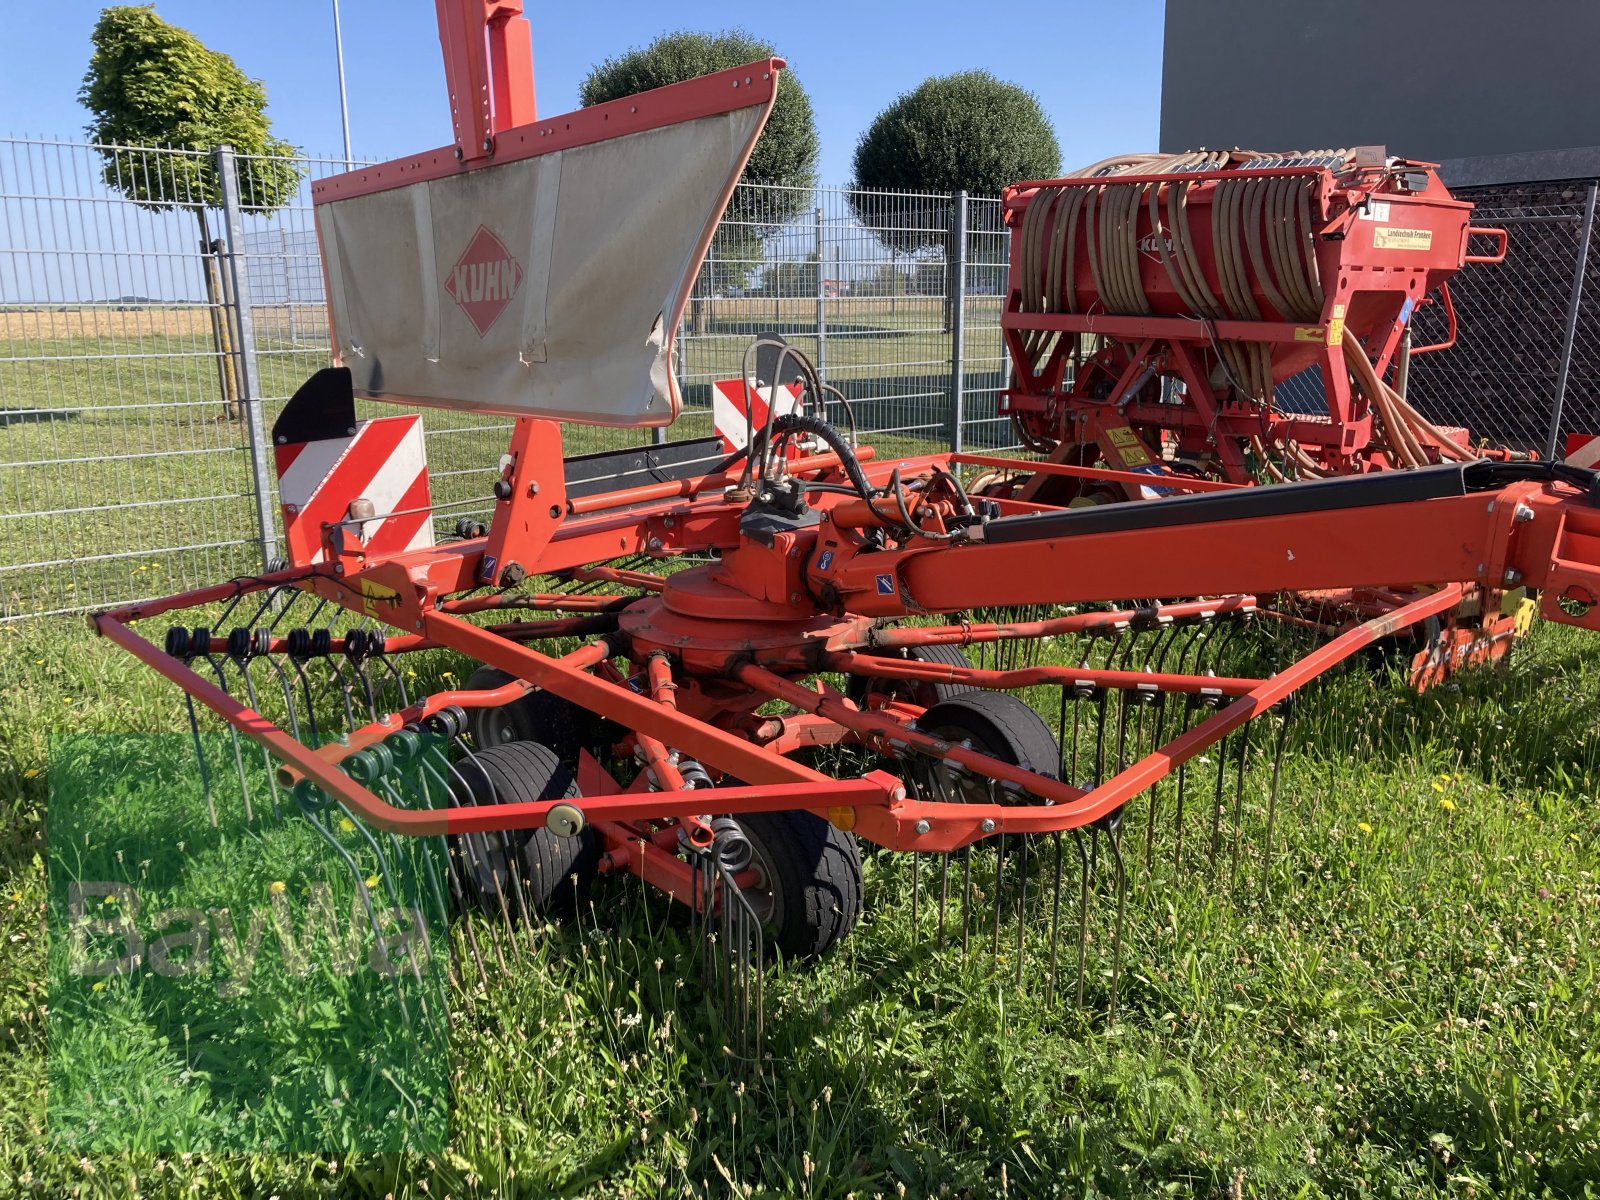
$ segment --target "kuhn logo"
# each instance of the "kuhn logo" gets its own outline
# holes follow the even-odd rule
[[[447,278],[445,289],[460,306],[481,337],[495,324],[519,289],[523,276],[522,267],[492,232],[481,224]]]
[[[1164,236],[1160,238],[1153,234],[1141,237],[1138,241],[1138,249],[1142,252],[1148,254],[1158,253],[1164,248],[1169,255],[1173,249],[1172,238]]]

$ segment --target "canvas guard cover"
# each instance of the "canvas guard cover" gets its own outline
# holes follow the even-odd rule
[[[672,338],[716,222],[771,108],[767,102],[576,147],[317,205],[316,217],[339,356],[363,398],[607,425],[662,425],[675,418],[681,404],[671,362]]]

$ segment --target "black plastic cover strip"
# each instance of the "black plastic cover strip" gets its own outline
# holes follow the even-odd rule
[[[568,457],[564,463],[568,498],[583,497],[657,482],[678,481],[704,474],[725,457],[720,438],[712,436],[702,438]]]
[[[1465,495],[1486,485],[1473,473],[1475,468],[1492,464],[1473,463],[1394,471],[1308,482],[1244,488],[1233,492],[1203,494],[1007,517],[988,523],[984,539],[990,543],[1008,543],[1076,535],[1126,531],[1406,503]]]

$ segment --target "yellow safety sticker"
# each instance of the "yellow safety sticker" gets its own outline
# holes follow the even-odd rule
[[[1383,249],[1427,250],[1431,248],[1432,230],[1391,227],[1379,227],[1374,234],[1374,247]]]
[[[1345,323],[1343,317],[1338,317],[1331,319],[1327,331],[1327,345],[1332,346],[1337,346],[1342,344]]]
[[[359,579],[358,584],[359,590],[363,598],[363,611],[370,616],[378,616],[377,605],[381,603],[392,606],[399,603],[399,592],[393,589],[366,579]]]
[[[1110,426],[1105,429],[1106,437],[1116,451],[1124,466],[1129,468],[1148,464],[1153,461],[1145,450],[1136,434],[1127,426]]]
[[[1295,341],[1313,342],[1322,343],[1327,332],[1322,326],[1296,326],[1294,334]]]

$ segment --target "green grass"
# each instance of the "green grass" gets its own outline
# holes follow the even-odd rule
[[[521,934],[507,976],[451,992],[450,1147],[438,1155],[85,1154],[48,1149],[46,1122],[45,784],[49,733],[182,730],[178,693],[73,621],[0,628],[0,793],[7,803],[0,842],[4,1091],[0,1091],[0,1195],[333,1195],[852,1195],[1047,1196],[1594,1195],[1600,1176],[1600,876],[1600,673],[1595,649],[1576,631],[1542,626],[1506,663],[1419,697],[1380,665],[1354,664],[1311,692],[1293,715],[1271,856],[1264,855],[1265,771],[1246,792],[1237,874],[1228,844],[1213,862],[1203,805],[1191,810],[1185,869],[1174,869],[1169,829],[1157,839],[1154,870],[1133,875],[1118,1019],[1106,1021],[1110,893],[1098,895],[1085,1009],[1045,996],[1042,927],[1025,942],[1020,990],[1009,922],[999,966],[935,949],[925,868],[918,929],[911,921],[911,860],[867,856],[868,918],[840,951],[816,968],[769,973],[768,1070],[757,1079],[724,1055],[721,1030],[699,999],[696,955],[683,916],[633,882],[603,886],[577,920]],[[181,1050],[137,1039],[122,1048],[144,1079],[168,1079]],[[1142,809],[1129,817],[1129,858],[1142,856]],[[193,849],[196,870],[222,866],[213,850]],[[460,664],[419,664],[424,677]]]

